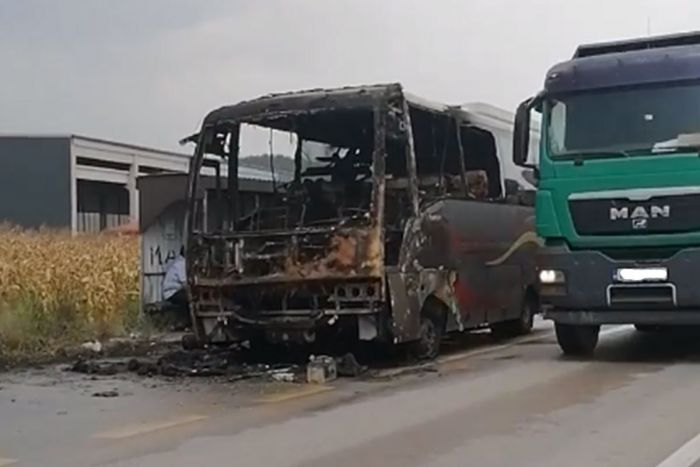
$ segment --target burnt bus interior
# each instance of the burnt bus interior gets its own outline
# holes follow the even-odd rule
[[[274,202],[259,206],[252,210],[228,196],[227,203],[222,202],[216,231],[257,232],[319,227],[326,225],[338,225],[367,224],[372,186],[372,112],[353,110],[345,112],[330,111],[290,115],[247,122],[223,123],[215,130],[213,145],[217,154],[228,160],[238,158],[239,146],[245,144],[244,138],[250,134],[259,134],[261,129],[269,131],[269,147],[276,155],[283,154],[294,159],[295,168],[293,181],[280,181],[275,175],[275,168],[273,164],[269,167],[273,177],[273,188],[276,195]],[[273,142],[288,141],[284,148],[275,148]],[[229,161],[229,171],[235,171],[235,161]]]
[[[244,135],[243,126],[263,128],[268,132],[271,150],[279,154],[272,146],[273,141],[287,140],[295,168],[293,181],[273,183],[274,195],[257,201],[256,206],[228,196],[227,180],[223,180],[208,194],[207,231],[214,233],[236,232],[241,233],[307,230],[325,226],[350,227],[369,226],[372,221],[372,194],[380,183],[385,193],[384,208],[385,265],[397,265],[405,221],[415,214],[412,202],[412,188],[416,193],[419,206],[434,200],[448,197],[493,200],[502,198],[503,193],[498,155],[494,137],[490,132],[470,125],[462,119],[459,110],[440,111],[408,103],[412,133],[417,187],[412,187],[407,154],[407,135],[402,129],[401,104],[396,103],[387,111],[385,149],[385,177],[377,181],[373,161],[375,134],[373,109],[332,109],[265,118],[250,119],[250,123],[240,122],[223,122],[215,130],[207,152],[228,160],[238,156]],[[222,178],[221,172],[217,171],[217,179]],[[273,177],[276,169],[270,166]]]

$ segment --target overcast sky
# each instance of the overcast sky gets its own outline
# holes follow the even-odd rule
[[[578,43],[646,35],[650,18],[653,34],[699,29],[700,2],[693,0],[59,0],[0,0],[0,133],[74,133],[169,149],[178,148],[176,140],[195,131],[205,113],[215,107],[271,92],[323,86],[399,81],[412,93],[448,103],[483,101],[510,109],[541,87],[546,68],[569,57]]]

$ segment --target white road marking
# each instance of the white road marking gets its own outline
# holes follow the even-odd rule
[[[92,438],[101,439],[110,439],[115,440],[122,439],[180,426],[207,419],[207,416],[197,415],[190,415],[166,420],[139,424],[121,427],[113,430],[96,434]]]
[[[699,434],[687,442],[658,465],[656,467],[689,467],[696,463],[700,458],[700,434]]]

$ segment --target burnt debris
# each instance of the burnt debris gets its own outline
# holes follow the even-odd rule
[[[158,359],[134,359],[114,361],[87,360],[79,359],[65,370],[96,376],[111,376],[129,373],[145,377],[161,376],[166,377],[223,377],[231,381],[255,378],[266,378],[276,380],[281,380],[276,374],[297,374],[301,371],[299,365],[287,364],[268,364],[264,363],[254,364],[242,363],[240,352],[231,350],[209,351],[202,350],[188,351],[179,350],[167,353]],[[291,379],[285,375],[286,380]]]
[[[298,382],[304,380],[305,365],[301,360],[296,363],[246,363],[239,350],[226,349],[210,350],[170,351],[159,358],[137,358],[117,360],[91,360],[79,359],[64,370],[84,374],[94,377],[132,374],[144,377],[161,377],[176,378],[180,377],[219,378],[232,382],[255,378],[277,382]],[[367,367],[358,363],[353,354],[349,353],[339,357],[320,356],[319,358],[331,361],[338,376],[349,377],[358,377],[367,371]],[[92,395],[96,397],[117,397],[117,395],[101,393]]]

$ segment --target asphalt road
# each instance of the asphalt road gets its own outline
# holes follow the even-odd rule
[[[507,343],[481,343],[454,349],[433,366],[385,371],[372,380],[338,380],[325,387],[281,385],[271,388],[242,383],[220,384],[192,381],[171,384],[159,380],[92,379],[44,369],[0,375],[0,466],[123,466],[166,467],[213,465],[273,467],[354,466],[652,466],[675,467],[699,465],[700,453],[700,371],[700,332],[643,335],[628,327],[605,328],[596,357],[588,362],[562,358],[549,326],[543,323],[535,334]],[[92,398],[94,391],[118,389],[119,398]]]

